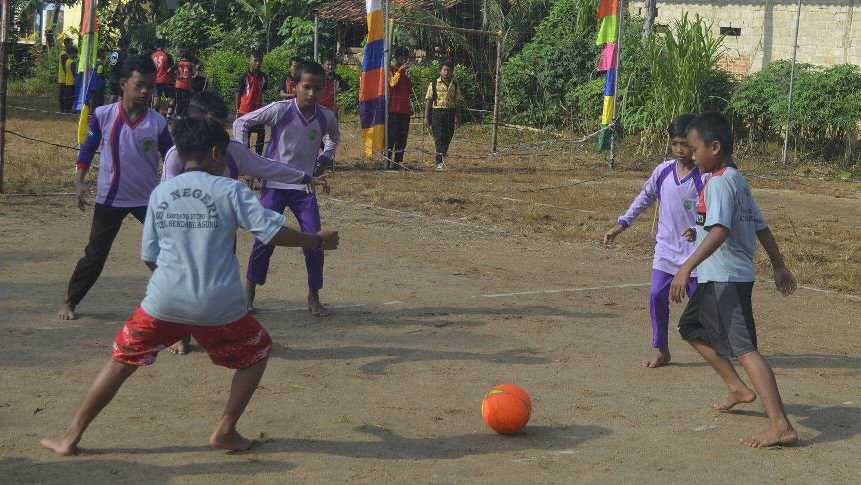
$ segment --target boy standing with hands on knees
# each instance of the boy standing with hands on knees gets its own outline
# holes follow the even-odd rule
[[[757,352],[757,336],[752,311],[751,296],[756,274],[753,263],[757,238],[766,251],[772,264],[776,286],[781,293],[788,296],[796,289],[796,279],[786,267],[781,252],[752,195],[750,186],[732,162],[733,140],[729,122],[721,113],[704,113],[692,120],[687,129],[687,139],[698,167],[710,175],[699,197],[697,205],[697,248],[679,269],[671,284],[670,295],[672,302],[682,302],[692,271],[697,270],[699,283],[679,322],[680,335],[693,346],[722,378],[730,392],[724,403],[713,405],[716,410],[724,412],[739,404],[753,402],[758,395],[762,400],[770,422],[769,428],[760,433],[740,440],[744,445],[756,448],[796,444],[798,435],[787,418],[773,371],[767,361]],[[753,391],[740,379],[731,362],[730,358],[737,358],[752,381]]]
[[[190,333],[209,354],[214,364],[236,370],[223,416],[209,440],[211,447],[233,451],[248,450],[254,443],[238,433],[236,426],[263,375],[271,348],[271,340],[267,332],[249,313],[239,274],[239,266],[233,250],[237,228],[243,228],[268,244],[312,248],[337,249],[338,232],[302,233],[284,226],[284,216],[262,207],[251,190],[240,182],[223,176],[229,136],[217,121],[206,118],[187,118],[176,121],[173,130],[179,155],[185,165],[185,172],[159,185],[149,199],[142,241],[142,259],[153,272],[144,299],[116,336],[111,359],[102,369],[72,420],[60,435],[42,440],[42,446],[64,456],[78,453],[77,445],[88,426],[110,402],[123,384],[139,367],[153,364],[158,353]]]

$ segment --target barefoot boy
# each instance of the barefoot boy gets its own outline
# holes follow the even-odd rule
[[[209,119],[187,118],[176,122],[174,129],[179,155],[185,163],[186,172],[158,186],[150,197],[142,242],[142,258],[153,271],[144,300],[129,318],[115,338],[111,360],[102,369],[72,420],[60,435],[41,441],[43,446],[61,455],[75,455],[78,443],[90,423],[113,398],[126,379],[139,367],[154,363],[158,352],[189,333],[204,347],[215,364],[236,370],[223,416],[209,440],[212,447],[235,451],[248,449],[253,443],[238,433],[236,425],[263,374],[271,347],[270,336],[248,312],[233,246],[236,231],[240,226],[268,244],[333,249],[338,245],[338,232],[301,233],[283,226],[285,217],[262,207],[251,190],[242,183],[220,176],[225,170],[225,153],[230,138],[219,123]]]
[[[745,446],[764,447],[794,444],[799,437],[787,418],[773,372],[769,364],[758,352],[751,300],[755,271],[753,263],[757,238],[766,250],[772,264],[776,286],[783,295],[790,295],[796,288],[795,278],[785,265],[780,250],[753,197],[748,183],[732,163],[733,141],[729,123],[721,113],[706,113],[698,116],[688,125],[687,138],[698,167],[710,176],[699,198],[697,206],[697,249],[680,268],[671,284],[670,295],[672,301],[681,303],[694,268],[698,271],[699,285],[684,311],[679,323],[680,335],[694,347],[724,380],[729,392],[726,402],[714,406],[717,411],[728,411],[738,404],[753,402],[757,395],[761,398],[770,422],[768,430],[740,440]],[[741,380],[730,360],[736,357],[747,373],[753,385],[753,391]]]
[[[239,118],[234,123],[234,138],[247,145],[250,128],[265,124],[273,129],[266,156],[310,175],[321,169],[331,167],[339,140],[338,122],[333,112],[319,105],[318,100],[323,88],[324,71],[318,63],[306,62],[297,67],[295,74],[295,99],[276,102]],[[315,193],[304,184],[288,184],[265,179],[260,197],[263,206],[281,213],[287,206],[292,210],[302,231],[315,232],[320,229],[320,214]],[[305,249],[304,253],[308,278],[309,291],[307,298],[308,310],[316,317],[329,316],[329,311],[321,304],[319,292],[323,284],[323,251],[318,249]],[[265,283],[271,256],[275,247],[256,241],[249,259],[246,287],[249,305],[253,305],[256,287]],[[321,154],[321,142],[325,146]]]
[[[119,102],[97,108],[89,121],[89,133],[79,152],[76,165],[77,171],[75,183],[79,209],[83,211],[87,205],[86,198],[89,189],[85,181],[97,149],[101,151],[97,183],[97,191],[90,236],[84,255],[78,262],[70,279],[64,303],[58,313],[60,320],[76,319],[75,309],[99,277],[124,219],[130,214],[143,223],[149,197],[158,182],[157,170],[159,162],[173,144],[165,119],[149,107],[154,88],[155,65],[149,58],[136,56],[127,58],[123,66],[120,84],[123,96]]]
[[[694,250],[693,240],[681,235],[695,226],[696,202],[703,185],[700,171],[695,167],[685,133],[688,123],[695,117],[688,113],[674,119],[668,128],[672,151],[676,158],[658,165],[626,212],[604,236],[604,243],[609,244],[632,224],[641,213],[658,201],[659,207],[658,225],[652,270],[652,282],[649,297],[649,305],[652,329],[652,347],[659,350],[655,357],[641,363],[648,368],[656,368],[670,364],[671,358],[668,342],[669,306],[669,290],[671,281],[681,265]],[[688,296],[692,295],[696,288],[697,280],[693,276],[688,287]]]

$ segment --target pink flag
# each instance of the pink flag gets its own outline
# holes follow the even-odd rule
[[[603,49],[601,56],[597,64],[596,69],[597,72],[604,72],[614,68],[615,67],[617,51],[617,42],[606,43]]]

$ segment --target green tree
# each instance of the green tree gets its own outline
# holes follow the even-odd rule
[[[160,37],[167,41],[169,46],[175,49],[188,49],[195,53],[210,45],[213,39],[221,38],[224,33],[217,21],[214,14],[207,10],[204,6],[197,2],[193,2],[179,6],[173,16],[158,26],[157,32]]]

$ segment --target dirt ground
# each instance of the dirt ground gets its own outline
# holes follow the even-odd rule
[[[750,451],[736,441],[766,425],[759,402],[731,414],[714,413],[708,405],[724,395],[719,378],[671,331],[672,367],[644,370],[638,362],[648,354],[649,221],[644,221],[617,247],[605,250],[595,242],[643,180],[640,170],[581,184],[602,173],[595,164],[568,171],[559,160],[500,161],[494,170],[479,169],[480,161],[452,162],[450,172],[383,174],[356,162],[334,176],[335,193],[320,199],[324,225],[342,230],[342,249],[327,254],[325,298],[338,312],[332,319],[314,320],[302,308],[306,275],[299,250],[277,250],[268,284],[258,291],[259,318],[277,342],[265,377],[241,424],[242,431],[265,442],[246,454],[226,455],[204,446],[225,401],[230,372],[213,366],[200,351],[184,357],[162,354],[155,365],[137,372],[84,437],[81,457],[58,458],[38,448],[38,439],[63,427],[108,354],[113,336],[144,293],[148,272],[139,260],[140,225],[130,218],[118,237],[103,276],[80,307],[81,319],[62,323],[54,317],[70,272],[85,245],[91,214],[78,212],[69,198],[0,197],[0,475],[5,483],[275,483],[298,482],[413,483],[726,483],[856,483],[861,470],[861,413],[858,298],[845,294],[856,273],[859,218],[857,187],[847,184],[831,190],[814,181],[811,190],[763,181],[755,192],[804,284],[841,291],[826,293],[803,289],[790,298],[779,297],[764,273],[753,297],[762,350],[773,365],[791,418],[803,436],[799,447]],[[523,434],[504,438],[487,429],[479,416],[482,395],[494,385],[514,381],[532,394],[533,417]],[[237,251],[244,266],[252,239],[243,234]],[[832,265],[847,283],[816,285],[837,280],[827,272]],[[572,184],[560,190],[523,191],[555,185]],[[43,190],[69,190],[50,180]],[[844,244],[821,242],[823,232]]]

